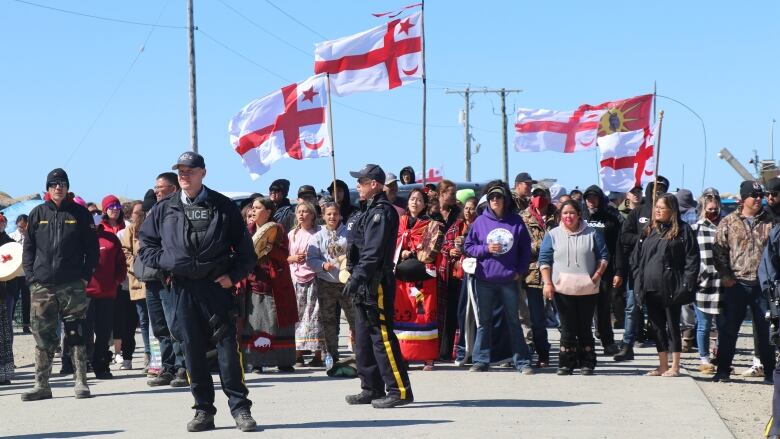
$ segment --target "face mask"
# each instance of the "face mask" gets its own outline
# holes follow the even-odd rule
[[[576,217],[564,216],[566,217],[562,217],[562,221],[564,225],[570,226],[574,225],[576,222]]]
[[[717,212],[705,212],[705,216],[708,220],[713,221],[715,221],[717,218],[718,220],[719,215]]]
[[[548,207],[549,203],[548,199],[545,197],[538,196],[534,196],[531,200],[531,204],[537,211],[542,212]]]

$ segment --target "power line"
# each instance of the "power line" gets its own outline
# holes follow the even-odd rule
[[[165,25],[141,22],[116,18],[100,16],[69,10],[54,7],[23,0],[13,0],[15,2],[44,9],[55,11],[67,14],[73,15],[105,21],[126,24],[150,27],[155,28],[182,29],[186,29],[186,26]]]
[[[704,152],[702,180],[701,187],[702,185],[702,190],[704,189],[706,173],[706,167],[708,155],[707,136],[705,124],[703,118],[695,111],[691,107],[680,101],[674,98],[658,94],[656,96],[675,102],[680,105],[687,109],[700,121],[703,132],[704,142]]]
[[[258,63],[248,57],[233,49],[228,45],[213,37],[209,34],[199,28],[196,28],[197,31],[208,39],[232,53],[259,68],[269,74],[273,76],[286,82],[293,82],[286,78]]]
[[[152,35],[158,26],[153,25],[147,34],[140,48],[128,68],[125,72],[92,122],[80,140],[72,151],[65,164],[68,165],[90,134],[98,122],[109,106],[115,96],[124,83],[131,72],[137,63]],[[168,4],[166,0],[158,16],[158,20],[161,18]]]
[[[314,34],[328,41],[328,37],[327,37],[313,29],[290,14],[285,11],[275,4],[269,0],[264,0],[273,7],[293,21]]]
[[[236,9],[224,1],[222,0],[218,0],[219,2],[234,13],[265,33],[291,48],[307,56],[312,58],[313,54],[311,51],[307,51],[299,47],[292,44],[285,39],[277,35],[265,28]]]

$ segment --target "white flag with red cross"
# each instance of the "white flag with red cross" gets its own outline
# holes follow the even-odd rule
[[[327,79],[325,75],[316,75],[300,83],[288,85],[265,97],[252,101],[244,107],[233,117],[228,126],[230,141],[234,149],[241,157],[253,180],[268,171],[273,163],[286,156],[297,160],[330,156],[332,148],[328,133],[327,114]]]
[[[441,182],[444,178],[444,174],[443,166],[436,168],[429,168],[426,175],[426,183],[436,183]],[[423,183],[422,175],[417,175],[416,178],[416,183]]]
[[[330,75],[331,91],[340,96],[363,91],[382,91],[392,89],[423,78],[422,51],[422,30],[423,24],[422,11],[403,18],[396,18],[384,25],[350,36],[317,44],[315,50],[315,73],[326,73]]]
[[[520,152],[528,152],[551,151],[569,153],[595,149],[600,120],[607,110],[603,109],[596,109],[588,105],[583,105],[574,111],[559,111],[539,109],[519,109],[517,115],[515,126],[515,149]]]
[[[658,125],[656,124],[652,131],[648,128],[625,132],[617,132],[598,138],[598,144],[601,156],[600,163],[600,175],[602,187],[606,191],[628,192],[633,188],[654,180],[655,164],[654,148]]]

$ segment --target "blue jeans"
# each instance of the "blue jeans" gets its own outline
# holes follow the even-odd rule
[[[504,315],[508,325],[511,346],[515,368],[520,369],[530,366],[530,353],[524,338],[518,314],[519,298],[519,282],[513,281],[500,283],[489,282],[476,279],[475,284],[479,322],[477,329],[474,350],[472,357],[474,363],[490,364],[491,333],[493,328],[493,311],[495,303],[502,303],[504,308]]]
[[[625,321],[625,326],[623,340],[623,344],[626,346],[632,347],[636,339],[637,326],[640,321],[640,308],[637,307],[633,289],[627,289],[626,296]]]
[[[765,317],[768,307],[768,300],[762,293],[759,285],[752,286],[738,283],[730,288],[725,288],[723,296],[723,308],[718,321],[718,362],[717,373],[721,375],[728,375],[734,355],[740,327],[745,318],[746,308],[750,307],[752,318],[756,328],[755,332],[757,337],[759,356],[765,371],[774,370],[775,362],[774,347],[769,344],[769,324]]]
[[[709,358],[709,351],[710,331],[714,322],[716,315],[705,313],[700,310],[698,306],[695,307],[697,326],[696,335],[697,339],[698,351],[700,358]]]
[[[133,301],[135,305],[136,311],[138,315],[139,321],[139,325],[141,330],[142,338],[144,345],[144,350],[145,354],[150,354],[149,327],[149,315],[147,307],[146,299],[141,299]]]
[[[170,299],[171,294],[164,286],[161,282],[150,281],[146,283],[147,287],[147,293],[146,300],[153,332],[160,345],[162,367],[165,372],[174,373],[183,366],[184,361],[183,356],[179,342],[173,337],[170,325],[174,311],[173,310],[173,305]]]
[[[547,322],[545,310],[545,305],[542,290],[538,288],[526,287],[526,292],[530,315],[534,346],[536,351],[540,357],[549,357],[550,345],[548,339],[547,326]]]

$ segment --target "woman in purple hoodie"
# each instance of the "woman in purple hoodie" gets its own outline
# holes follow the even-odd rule
[[[474,222],[465,239],[464,250],[467,255],[477,259],[477,264],[474,276],[478,313],[477,330],[473,355],[472,372],[483,372],[489,370],[493,310],[496,303],[502,303],[508,325],[515,369],[526,375],[533,374],[533,370],[530,365],[530,355],[519,320],[518,307],[520,281],[528,269],[530,260],[530,236],[521,218],[515,211],[515,206],[508,188],[502,181],[494,181],[487,185],[486,195],[489,205]]]

